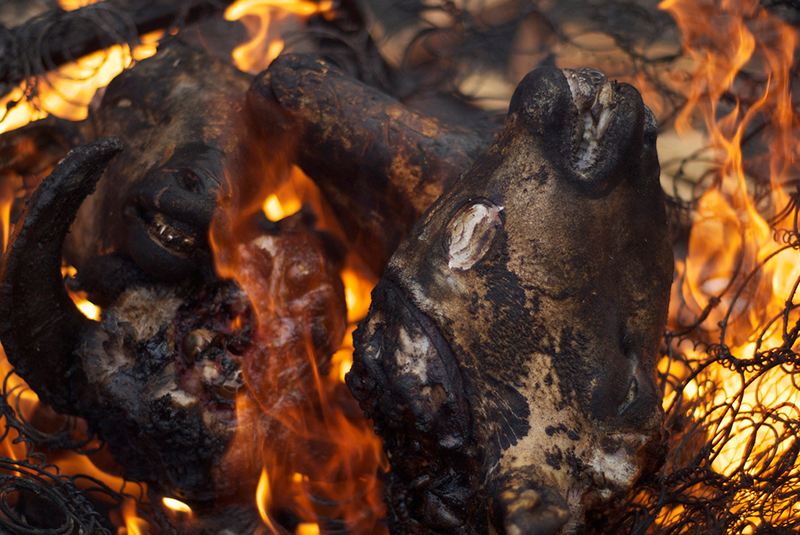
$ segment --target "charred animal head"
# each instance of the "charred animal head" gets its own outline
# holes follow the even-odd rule
[[[298,399],[290,383],[246,384],[245,372],[272,365],[259,359],[273,357],[253,343],[259,325],[248,296],[232,281],[190,279],[172,283],[136,278],[104,309],[101,321],[89,320],[76,308],[66,292],[60,271],[63,241],[82,202],[90,194],[111,159],[121,151],[121,143],[115,138],[104,138],[74,150],[54,170],[34,194],[14,233],[0,273],[0,337],[10,362],[44,402],[65,413],[83,417],[104,441],[130,478],[146,481],[154,492],[177,497],[206,508],[218,498],[228,496],[255,482],[231,476],[224,459],[241,457],[227,446],[238,422],[234,402],[239,395],[259,395],[268,388],[281,393],[284,399]],[[321,367],[344,335],[345,307],[343,289],[339,279],[340,259],[331,254],[330,236],[312,229],[313,222],[301,216],[280,221],[240,246],[243,251],[260,259],[249,275],[275,296],[285,297],[289,305],[267,320],[280,325],[283,337],[270,341],[275,355],[293,351],[303,344],[292,333],[318,327],[323,331],[311,355]],[[120,271],[139,269],[132,264]],[[269,428],[268,416],[264,416],[264,428]]]
[[[392,258],[373,296],[371,311],[354,336],[356,352],[347,384],[383,438],[391,463],[388,485],[389,525],[393,533],[573,533],[580,530],[587,510],[609,506],[641,477],[657,469],[663,454],[663,412],[655,380],[656,358],[666,317],[673,265],[656,152],[656,121],[633,86],[612,82],[596,71],[540,68],[527,75],[514,93],[505,127],[488,151],[426,212]]]
[[[245,136],[241,115],[250,81],[250,76],[176,41],[161,46],[157,54],[122,72],[107,87],[94,119],[98,135],[117,137],[125,144],[125,151],[110,164],[96,192],[82,205],[65,246],[65,254],[69,262],[80,269],[91,257],[112,252],[125,254],[151,275],[166,281],[178,280],[211,263],[206,240],[217,198],[228,189],[224,167],[237,153]]]

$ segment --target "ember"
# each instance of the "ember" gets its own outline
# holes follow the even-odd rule
[[[35,392],[2,359],[5,430],[0,446],[0,531],[79,533],[356,533],[452,531],[465,534],[540,530],[546,533],[753,533],[800,530],[797,356],[800,331],[797,148],[798,5],[794,0],[685,0],[582,2],[417,3],[400,10],[369,2],[258,1],[222,2],[185,25],[179,17],[140,38],[122,31],[114,46],[53,69],[46,50],[36,49],[24,76],[0,63],[1,82],[23,83],[1,101],[7,110],[0,126],[0,215],[3,255],[0,332],[9,359]],[[676,260],[666,333],[657,356],[668,277],[655,193],[642,184],[601,224],[584,224],[605,196],[619,195],[642,174],[658,175],[646,159],[630,158],[623,186],[601,188],[585,177],[655,139],[654,124],[645,112],[625,123],[643,143],[603,145],[602,136],[619,110],[603,87],[625,87],[583,67],[635,86],[658,120],[661,173]],[[548,99],[515,97],[510,122],[500,139],[469,173],[463,174],[500,131],[492,102],[506,105],[517,82],[542,63],[551,99],[572,98],[529,124],[517,119]],[[517,217],[525,192],[496,193],[530,172],[540,160],[550,162],[537,187],[560,183],[562,170],[574,165],[588,196],[538,195],[535,217]],[[514,147],[552,117],[565,118],[574,158],[555,166],[567,143],[530,163]],[[496,309],[519,322],[503,327],[484,311],[518,294],[443,292],[456,282],[477,291],[500,272],[506,288],[538,296]],[[519,376],[525,362],[488,367],[534,346],[554,358],[570,347],[570,370],[544,364]],[[534,378],[563,403],[528,420]],[[386,441],[387,454],[345,386],[345,378]],[[580,274],[592,280],[585,294],[557,282]],[[661,396],[668,439],[664,466],[660,466]],[[542,335],[561,321],[559,345]],[[84,1],[61,1],[78,18]],[[0,35],[0,47],[24,35],[23,31]],[[368,320],[369,293],[383,273]],[[486,178],[505,173],[513,178],[498,185]],[[502,256],[499,241],[517,244]],[[98,178],[98,193],[82,201]],[[550,264],[541,276],[529,266]],[[555,413],[561,426],[542,423]]]

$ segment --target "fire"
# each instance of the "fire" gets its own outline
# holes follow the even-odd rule
[[[692,422],[713,422],[705,431],[711,470],[740,483],[729,507],[743,516],[735,528],[742,533],[755,532],[765,517],[757,518],[744,506],[761,497],[745,483],[756,475],[780,469],[797,475],[796,465],[777,462],[784,456],[791,458],[800,397],[783,355],[800,349],[790,341],[800,319],[797,309],[800,249],[795,241],[783,238],[796,231],[787,186],[796,168],[798,118],[791,102],[790,81],[798,40],[796,30],[768,13],[757,0],[663,0],[658,7],[672,14],[682,31],[682,44],[691,62],[690,76],[676,75],[674,82],[688,97],[674,124],[682,137],[709,140],[715,161],[713,183],[696,204],[685,258],[677,260],[669,329],[695,338],[676,337],[670,350],[683,356],[681,360],[663,358],[658,371],[679,380],[665,385],[664,406],[668,413],[684,410]],[[376,281],[351,258],[341,273],[345,294],[348,328],[339,348],[322,367],[308,349],[307,360],[288,364],[309,369],[310,385],[298,386],[308,403],[295,405],[267,399],[252,387],[236,401],[242,431],[233,441],[248,441],[257,459],[251,468],[255,503],[266,529],[278,534],[276,511],[289,509],[298,519],[296,535],[318,535],[332,519],[354,533],[381,531],[381,489],[376,474],[388,466],[369,423],[348,416],[347,396],[344,379],[352,364],[352,332],[369,307],[369,294]],[[141,48],[113,47],[62,67],[58,73],[37,82],[31,79],[0,102],[8,110],[0,124],[0,133],[51,114],[74,120],[84,119],[93,93],[132,62],[154,54],[157,35],[150,35]],[[237,67],[252,72],[262,71],[284,48],[292,20],[331,12],[331,0],[240,0],[225,11],[228,20],[241,20],[254,39],[233,52]],[[237,279],[250,297],[260,319],[282,306],[261,284],[261,276],[253,258],[236,251],[247,244],[212,236],[220,274]],[[279,221],[297,212],[310,197],[309,179],[294,166],[258,204],[270,220]],[[7,378],[8,401],[27,419],[39,404],[37,396],[12,373],[0,347],[0,369]],[[114,489],[125,487],[122,479],[97,468],[86,456],[59,460],[62,473],[90,473]],[[124,523],[118,534],[147,534],[151,527],[136,512],[137,500],[125,499],[122,508]],[[3,249],[8,242],[13,194],[5,182],[0,185],[0,223]],[[797,515],[796,490],[778,489],[772,493],[774,515]],[[1,444],[3,456],[23,460],[30,454],[13,429]],[[742,150],[754,130],[762,131],[768,157],[752,160]],[[161,503],[174,518],[193,518],[190,506],[167,496]],[[101,311],[80,294],[71,296],[89,318],[98,319]],[[685,510],[680,504],[658,512],[660,524],[667,525]],[[267,418],[286,443],[276,445],[259,426]],[[771,194],[762,196],[754,185],[758,172],[769,176]],[[742,74],[764,81],[752,95],[741,83]],[[773,361],[766,372],[755,374],[747,363]],[[60,0],[63,9],[74,9],[92,0]],[[265,345],[270,333],[260,324],[255,343]],[[275,390],[294,385],[298,378],[282,376]],[[324,228],[336,230],[316,204]],[[242,328],[242,318],[235,317],[232,328]],[[721,358],[709,359],[708,347]],[[640,85],[648,82],[637,73]],[[741,103],[731,95],[743,95]]]
[[[164,497],[162,500],[162,502],[167,509],[177,513],[192,514],[192,509],[188,505],[174,498]]]
[[[296,166],[292,166],[290,178],[277,188],[277,190],[266,198],[263,204],[263,211],[271,221],[277,221],[299,211],[302,205],[300,199],[304,197],[309,189],[315,187],[309,178]]]
[[[101,311],[100,308],[88,300],[85,292],[74,292],[68,289],[68,293],[79,310],[88,318],[94,320],[100,320]],[[62,276],[67,277],[73,277],[77,274],[77,270],[71,266],[62,266]]]
[[[10,94],[0,99],[0,109],[6,110],[0,121],[0,133],[18,128],[32,121],[41,119],[50,114],[66,119],[77,121],[87,118],[89,104],[98,89],[104,87],[125,68],[135,61],[141,60],[151,56],[155,53],[157,41],[162,37],[163,32],[159,31],[142,36],[140,45],[131,50],[125,45],[117,45],[85,56],[76,61],[64,64],[57,71],[23,83],[22,87],[14,89]]]
[[[117,532],[117,535],[147,535],[151,532],[149,523],[137,515],[137,509],[136,500],[129,498],[123,501],[122,510],[125,526],[126,527],[120,527]]]
[[[0,344],[0,373],[4,379],[3,386],[5,391],[9,393],[6,397],[8,403],[17,408],[18,416],[26,420],[30,418],[39,403],[38,397],[18,376],[11,374],[12,368],[8,362],[4,350]],[[16,460],[25,459],[28,455],[27,445],[19,440],[19,433],[9,425],[9,421],[3,421],[9,433],[0,444],[0,455]]]
[[[794,445],[793,422],[797,422],[800,393],[789,372],[791,365],[780,365],[782,352],[797,351],[790,330],[797,320],[797,281],[800,276],[800,252],[795,242],[780,239],[797,230],[790,199],[785,190],[797,159],[799,118],[791,103],[790,80],[798,38],[796,30],[762,8],[757,0],[665,0],[658,6],[673,15],[682,32],[682,44],[694,66],[686,85],[687,102],[674,123],[680,134],[690,136],[701,117],[717,163],[711,187],[698,199],[685,260],[677,261],[669,324],[676,333],[694,331],[702,339],[677,343],[673,350],[684,355],[681,362],[664,359],[659,368],[680,381],[666,386],[664,405],[668,411],[690,410],[694,422],[712,422],[707,430],[712,470],[733,480],[739,489],[730,508],[743,514],[737,528],[743,533],[754,532],[763,521],[775,522],[788,516],[795,499],[773,487],[771,498],[752,487],[759,476],[777,468],[774,463]],[[759,159],[746,157],[743,149],[757,122],[766,149]],[[753,173],[769,175],[769,195],[757,194]],[[741,75],[760,80],[759,93],[748,94]],[[756,515],[754,501],[771,500],[769,507]],[[661,521],[667,524],[682,508],[663,512]],[[794,475],[799,471],[793,463],[782,468]],[[707,355],[701,350],[708,344],[712,351]],[[730,97],[743,94],[743,102]]]
[[[60,8],[66,11],[72,11],[91,4],[97,3],[104,0],[59,0],[58,4]]]
[[[10,184],[3,180],[0,184],[0,229],[2,242],[0,240],[0,253],[2,253],[7,247],[9,237],[11,208],[13,203],[14,195]]]
[[[171,525],[176,527],[178,531],[190,530],[194,520],[194,513],[189,505],[177,499],[169,497],[163,497],[162,502],[163,508],[170,520]]]
[[[318,524],[314,523],[302,523],[297,526],[296,535],[320,535],[320,529]]]
[[[354,265],[345,269],[344,278],[348,317],[333,318],[334,323],[351,321],[344,340],[328,362],[321,359],[303,313],[291,312],[291,301],[284,302],[286,289],[282,277],[274,278],[282,263],[272,245],[262,247],[273,258],[264,265],[264,254],[234,232],[238,215],[236,205],[223,198],[210,234],[217,269],[221,276],[234,278],[248,296],[259,321],[252,350],[243,366],[247,390],[237,398],[238,431],[228,448],[230,452],[256,449],[256,459],[237,458],[230,461],[239,471],[254,465],[259,467],[260,475],[255,493],[256,504],[266,530],[276,534],[281,528],[276,525],[275,511],[289,510],[301,521],[296,532],[301,535],[316,535],[321,531],[320,520],[345,525],[350,532],[363,533],[383,530],[379,522],[383,511],[378,473],[387,469],[380,442],[357,409],[343,382],[352,360],[352,334],[355,324],[366,312],[370,283]],[[279,186],[259,203],[270,219],[279,220],[299,210],[302,205],[316,196],[303,174],[286,164],[284,180],[274,180]],[[284,330],[298,324],[307,339],[299,344],[281,345],[280,339],[294,338]],[[287,260],[296,266],[312,261],[301,251],[299,257]],[[340,314],[335,308],[324,314],[336,316]]]
[[[255,74],[267,68],[272,61],[283,51],[285,44],[283,37],[296,25],[291,19],[303,19],[312,15],[329,12],[333,6],[332,0],[323,0],[319,3],[307,0],[239,0],[227,9],[224,16],[228,20],[240,20],[248,29],[251,39],[248,43],[238,46],[233,53],[234,63],[242,70]]]
[[[256,493],[256,503],[262,520],[267,527],[275,534],[279,533],[272,522],[269,513],[269,509],[272,503],[272,498],[269,477],[265,466],[262,470]]]

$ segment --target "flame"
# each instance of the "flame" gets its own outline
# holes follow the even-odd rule
[[[308,177],[296,166],[292,166],[291,173],[289,179],[279,186],[275,192],[267,196],[263,204],[263,211],[271,221],[278,221],[300,210],[302,203],[301,199],[312,183]]]
[[[778,240],[782,231],[794,230],[794,222],[784,215],[790,200],[784,189],[796,160],[799,139],[794,131],[800,123],[791,103],[790,75],[798,40],[797,31],[760,7],[758,0],[663,0],[658,7],[671,13],[682,31],[682,45],[694,64],[687,88],[687,102],[675,121],[676,130],[686,137],[697,129],[700,117],[717,160],[714,183],[698,201],[685,260],[676,262],[676,281],[670,307],[670,326],[677,332],[697,322],[707,343],[719,342],[721,351],[729,350],[733,359],[744,362],[785,346],[784,331],[797,317],[793,304],[798,300],[795,282],[800,274],[800,251]],[[769,468],[772,461],[759,452],[771,451],[777,457],[792,445],[785,433],[793,433],[786,422],[797,421],[800,391],[779,365],[760,375],[721,366],[703,367],[704,354],[693,344],[675,347],[687,357],[685,362],[698,364],[694,370],[664,358],[658,370],[678,378],[682,384],[666,385],[664,408],[691,406],[695,420],[718,422],[710,432],[712,468],[724,476],[744,478]],[[769,145],[768,162],[748,161],[743,152],[743,143],[756,118],[765,121],[763,139]],[[746,106],[730,97],[744,93],[739,74],[764,78],[763,93],[749,96]],[[756,200],[749,169],[767,168],[771,185],[770,196]],[[735,511],[756,498],[750,490],[738,491],[731,509]],[[744,532],[755,532],[762,519],[745,517],[739,527]],[[680,510],[663,511],[661,521],[666,521]],[[791,505],[791,497],[771,497]],[[773,503],[773,511],[782,509]]]
[[[72,290],[68,290],[68,294],[80,311],[88,318],[94,320],[99,320],[101,315],[101,309],[96,305],[88,300],[85,292],[73,292]],[[77,270],[71,266],[62,266],[62,277],[73,277],[77,274]]]
[[[59,7],[65,11],[73,11],[82,7],[100,2],[105,0],[59,0],[58,3]]]
[[[122,510],[125,526],[118,528],[117,535],[148,535],[150,532],[150,526],[148,522],[137,515],[136,501],[132,498],[128,498],[123,501]]]
[[[170,519],[172,525],[177,527],[176,531],[181,532],[190,531],[190,527],[194,521],[194,515],[193,511],[189,505],[177,499],[169,497],[163,497],[162,502],[165,512]]]
[[[193,510],[188,505],[174,498],[165,497],[162,498],[162,502],[165,507],[170,510],[178,513],[191,514]]]
[[[11,373],[13,368],[7,360],[3,347],[0,344],[0,374],[5,380],[4,386],[8,394],[6,398],[7,403],[16,409],[19,418],[29,421],[39,403],[38,396],[17,376]],[[26,444],[18,440],[20,435],[15,429],[8,426],[8,421],[3,421],[5,428],[9,429],[9,433],[0,444],[0,455],[16,460],[27,459],[28,453]]]
[[[11,209],[14,199],[14,195],[10,184],[6,181],[0,181],[0,228],[2,241],[0,241],[0,258],[2,258],[2,254],[7,248],[10,232],[10,221]]]
[[[349,372],[353,362],[353,347],[352,334],[356,327],[356,323],[351,323],[348,329],[340,349],[334,353],[331,359],[331,375],[338,378],[341,383],[345,383],[345,375]]]
[[[297,526],[296,535],[320,535],[320,529],[318,523],[301,523]]]
[[[27,81],[0,100],[0,109],[5,110],[5,114],[0,116],[0,133],[14,129],[52,114],[62,118],[77,121],[87,118],[89,105],[97,90],[105,86],[125,68],[133,62],[152,56],[156,50],[157,41],[163,36],[163,30],[140,36],[141,43],[131,51],[127,45],[117,45],[85,56],[76,61],[63,64],[56,72],[45,74],[35,80]]]
[[[293,24],[288,20],[293,17],[304,19],[313,15],[330,12],[333,7],[332,0],[324,0],[317,2],[306,0],[240,0],[227,8],[224,15],[227,20],[239,20],[247,27],[251,40],[235,49],[233,55],[235,65],[242,70],[255,74],[267,68],[272,61],[283,51],[285,43],[281,35],[275,35],[279,32],[284,35]]]
[[[352,361],[352,322],[345,341],[330,340],[339,350],[328,359],[319,341],[314,339],[310,315],[326,324],[325,333],[341,333],[349,318],[358,319],[365,314],[371,281],[360,279],[357,261],[348,262],[344,283],[336,281],[337,274],[319,240],[333,239],[308,228],[304,216],[288,218],[278,232],[254,239],[248,223],[252,208],[263,209],[270,219],[281,220],[308,204],[319,217],[318,227],[332,235],[339,231],[327,225],[326,208],[319,203],[319,192],[304,174],[289,163],[283,147],[274,148],[276,162],[267,162],[263,174],[250,159],[243,179],[228,180],[249,193],[240,199],[234,193],[220,200],[211,231],[210,240],[219,276],[234,279],[248,296],[258,325],[243,365],[245,387],[236,400],[237,429],[226,453],[227,473],[241,474],[238,480],[254,480],[253,492],[265,529],[273,533],[280,531],[274,512],[289,511],[304,525],[297,533],[310,534],[319,529],[321,518],[343,523],[351,533],[383,531],[379,519],[384,515],[378,474],[387,468],[380,442],[343,384],[343,377]],[[285,266],[295,266],[320,278],[306,282],[315,294],[327,294],[323,312],[292,308],[297,297],[285,281],[291,272],[281,273]],[[344,317],[338,306],[343,305],[339,284],[346,286],[348,315]],[[254,199],[250,191],[261,191],[259,199]],[[252,179],[260,185],[241,185]],[[319,267],[303,267],[320,261]],[[283,258],[286,246],[291,255]],[[301,295],[312,296],[303,289]]]
[[[280,532],[275,527],[269,515],[269,511],[272,501],[271,487],[270,486],[269,477],[265,466],[262,470],[256,493],[256,504],[262,519],[266,526],[268,526],[272,533],[276,534]]]

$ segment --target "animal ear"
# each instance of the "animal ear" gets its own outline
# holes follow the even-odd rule
[[[513,479],[498,487],[494,495],[490,509],[491,521],[498,533],[504,533],[508,535],[554,535],[566,524],[570,517],[568,505],[565,500],[558,492],[551,488],[537,485],[533,482]]]

